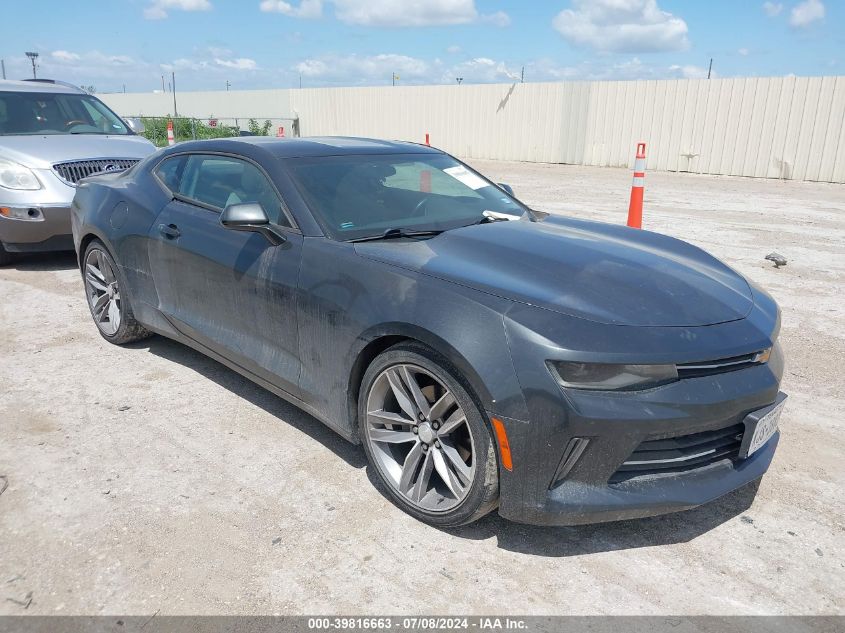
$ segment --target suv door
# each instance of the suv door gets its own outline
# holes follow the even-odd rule
[[[182,154],[165,159],[156,169],[156,177],[174,196],[153,224],[149,237],[151,267],[161,310],[181,333],[265,380],[297,396],[300,368],[296,303],[297,282],[302,249],[302,236],[293,226],[282,200],[269,178],[257,164],[242,158],[224,154]],[[228,204],[256,202],[263,206],[273,224],[284,233],[287,241],[275,247],[261,234],[226,229],[219,222],[220,213]]]

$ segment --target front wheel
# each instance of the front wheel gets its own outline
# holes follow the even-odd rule
[[[100,333],[109,342],[120,345],[143,339],[152,335],[135,318],[127,295],[126,288],[118,267],[113,258],[101,242],[94,239],[85,251],[82,270],[86,294],[91,314]]]
[[[484,415],[460,379],[458,369],[427,347],[411,343],[396,345],[377,357],[366,371],[359,396],[359,430],[368,459],[393,501],[412,516],[437,527],[452,527],[472,522],[495,508],[498,498],[498,475],[495,451]]]

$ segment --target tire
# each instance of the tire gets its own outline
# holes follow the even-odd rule
[[[153,335],[135,319],[127,291],[128,287],[119,267],[103,243],[98,240],[93,240],[86,249],[82,262],[82,273],[86,296],[92,317],[99,332],[109,342],[118,345],[125,345]]]
[[[13,262],[14,258],[13,254],[6,251],[2,243],[0,243],[0,266],[5,266]]]
[[[359,433],[370,465],[392,501],[407,513],[421,521],[440,528],[454,527],[474,522],[498,506],[498,468],[496,454],[486,417],[457,368],[435,351],[421,344],[409,342],[395,345],[377,357],[366,370],[359,393],[358,406]]]

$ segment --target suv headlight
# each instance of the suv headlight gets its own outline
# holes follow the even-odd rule
[[[549,368],[563,387],[578,389],[605,390],[629,390],[646,389],[678,380],[678,373],[675,365],[647,365],[586,363],[555,361],[548,361]]]
[[[0,187],[16,190],[36,190],[41,189],[41,185],[38,179],[32,171],[22,165],[6,160],[0,159]]]

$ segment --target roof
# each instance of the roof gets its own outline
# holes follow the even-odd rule
[[[440,153],[439,150],[423,145],[409,142],[352,137],[324,137],[282,138],[254,136],[226,139],[226,143],[238,143],[254,145],[281,158],[350,155],[371,155],[425,153]]]
[[[52,80],[0,80],[0,91],[21,92],[49,93],[66,94],[84,94],[84,91],[77,87],[69,84]]]

